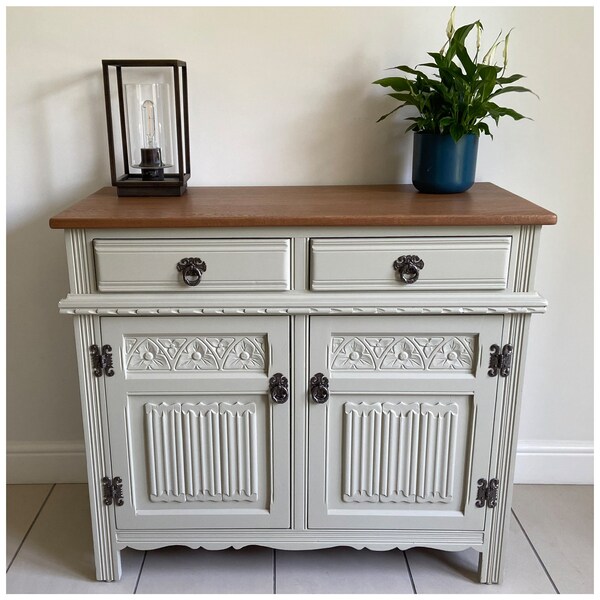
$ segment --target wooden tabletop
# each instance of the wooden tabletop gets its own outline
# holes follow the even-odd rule
[[[151,197],[119,198],[114,187],[103,188],[50,219],[50,227],[55,229],[78,228],[151,228],[285,226],[483,226],[506,225],[553,225],[558,220],[555,214],[490,183],[476,183],[470,190],[462,194],[434,195],[418,193],[412,185],[257,187],[192,187],[181,197]]]

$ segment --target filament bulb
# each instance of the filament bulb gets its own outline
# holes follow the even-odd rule
[[[154,103],[150,100],[145,100],[142,105],[142,122],[144,137],[146,141],[146,148],[153,148],[157,147],[156,132],[156,115]]]

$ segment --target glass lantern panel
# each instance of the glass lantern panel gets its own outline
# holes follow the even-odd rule
[[[175,128],[174,121],[173,98],[171,94],[169,84],[161,83],[124,84],[125,94],[125,104],[129,162],[131,168],[140,169],[144,167],[155,168],[159,166],[167,168],[174,166],[173,137]],[[162,164],[149,164],[143,162],[142,155],[146,157],[146,162],[148,156],[159,156]],[[148,152],[149,149],[155,149],[155,152]],[[142,148],[147,151],[142,153]]]

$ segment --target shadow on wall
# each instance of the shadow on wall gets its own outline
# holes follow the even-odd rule
[[[49,229],[48,221],[51,216],[102,186],[110,184],[101,70],[95,69],[36,88],[14,111],[15,119],[7,127],[17,127],[24,115],[29,119],[27,126],[14,133],[22,137],[21,147],[29,146],[27,165],[16,154],[7,161],[11,180],[6,238],[7,262],[6,279],[7,327],[7,421],[10,425],[7,435],[8,441],[57,440],[68,441],[80,437],[81,422],[72,319],[59,315],[56,303],[68,293],[68,276],[63,231]]]
[[[30,440],[67,439],[73,430],[79,431],[78,385],[72,323],[58,313],[57,302],[68,292],[68,278],[62,232],[48,230],[48,211],[37,215],[11,230],[7,235],[7,270],[6,274],[7,328],[7,421],[10,425],[7,434],[8,442],[12,440],[11,431],[31,431]],[[56,415],[62,415],[63,432],[56,431]],[[45,430],[51,422],[53,428]]]
[[[51,85],[39,85],[33,96],[37,105],[32,111],[34,120],[32,124],[36,135],[36,155],[45,157],[38,165],[37,180],[43,182],[45,191],[55,206],[64,207],[81,198],[83,194],[88,193],[90,180],[100,181],[103,185],[110,184],[110,173],[107,160],[108,154],[102,73],[100,68],[52,81]],[[60,139],[61,145],[71,150],[67,153],[57,152],[56,139]],[[76,189],[65,189],[71,182],[76,184]],[[69,162],[64,156],[75,157],[75,161]]]
[[[307,169],[302,178],[316,185],[411,183],[412,133],[403,134],[409,122],[391,118],[378,124],[378,118],[393,108],[392,100],[370,83],[375,79],[372,63],[357,55],[338,67],[342,73],[352,73],[352,78],[344,77],[342,85],[324,80],[322,89],[327,90],[317,112],[306,113],[290,128],[297,133],[289,136],[289,141],[297,146],[291,151],[300,156]]]

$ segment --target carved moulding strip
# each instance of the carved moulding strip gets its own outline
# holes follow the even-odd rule
[[[341,304],[339,295],[324,293],[274,293],[268,294],[238,296],[237,302],[228,294],[203,294],[201,298],[190,298],[189,294],[147,295],[142,298],[138,295],[128,294],[70,294],[58,304],[62,314],[84,314],[108,316],[199,315],[339,315],[354,314],[368,315],[389,314],[393,315],[484,314],[541,313],[546,311],[547,301],[536,293],[505,293],[460,295],[436,293],[424,295],[410,294],[409,298],[398,294],[380,293],[353,294],[352,304]]]
[[[145,404],[145,419],[150,496],[152,502],[228,501],[256,501],[258,497],[258,485],[256,408],[255,404],[229,403],[208,403]]]
[[[265,358],[266,336],[226,336],[222,337],[212,336],[196,336],[180,337],[173,335],[162,335],[154,337],[124,337],[126,370],[131,372],[166,371],[178,372],[201,371],[264,371],[266,362]]]
[[[421,371],[434,370],[471,372],[473,368],[474,352],[476,345],[476,336],[432,336],[422,335],[400,336],[378,336],[350,337],[336,335],[331,340],[331,352],[330,367],[332,371],[364,370],[371,371]]]
[[[344,403],[345,450],[344,455],[344,487],[343,498],[344,502],[425,503],[451,502],[453,497],[453,470],[458,421],[458,405],[454,403],[355,403]]]
[[[84,307],[70,307],[62,303],[58,306],[61,314],[80,315],[115,316],[127,316],[212,315],[216,316],[221,315],[229,316],[244,315],[348,315],[356,314],[363,315],[385,314],[394,315],[427,315],[450,314],[462,315],[473,314],[529,314],[546,312],[546,306],[461,306],[419,307],[368,307],[364,306],[356,307],[287,307],[213,308],[183,307],[175,308],[153,307],[134,308]]]

